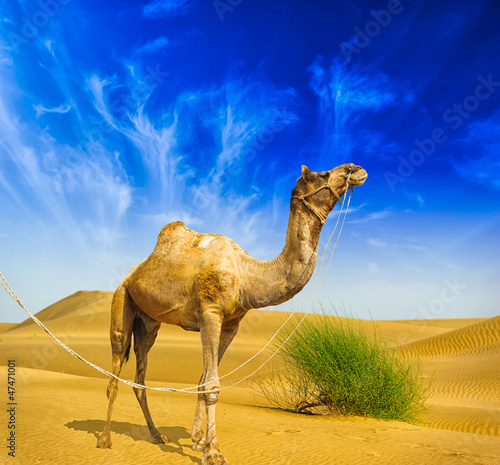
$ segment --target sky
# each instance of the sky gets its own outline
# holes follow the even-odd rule
[[[291,192],[304,164],[314,171],[328,170],[348,161],[364,167],[369,175],[365,185],[354,189],[348,214],[329,269],[312,308],[347,309],[359,318],[408,319],[492,317],[499,314],[500,140],[500,7],[496,1],[418,0],[349,1],[175,0],[110,1],[80,0],[0,1],[0,270],[32,313],[78,290],[114,290],[131,267],[150,254],[163,225],[180,219],[192,230],[229,236],[257,259],[272,259],[284,246]],[[1,289],[0,321],[19,322],[27,316]],[[320,242],[320,254],[336,221],[338,205],[325,225]],[[308,290],[276,309],[294,310]]]

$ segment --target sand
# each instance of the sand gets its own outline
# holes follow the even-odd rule
[[[230,464],[449,464],[500,464],[500,317],[483,319],[375,321],[378,332],[391,345],[420,360],[424,376],[433,380],[423,423],[416,424],[352,417],[298,415],[272,408],[256,391],[251,379],[221,393],[217,409],[217,431],[222,450]],[[113,414],[112,429],[113,450],[95,449],[97,437],[103,429],[107,406],[105,377],[61,349],[32,320],[18,324],[0,323],[0,378],[4,384],[1,422],[4,441],[0,463],[35,464],[200,464],[202,454],[191,449],[190,431],[197,397],[189,394],[148,392],[151,413],[159,430],[173,441],[166,445],[151,444],[144,418],[131,388],[121,383]],[[82,291],[58,302],[37,314],[50,330],[80,354],[106,369],[110,369],[109,325],[111,292]],[[196,384],[202,370],[199,334],[164,325],[150,354],[147,384],[153,386],[185,387]],[[287,313],[263,310],[250,312],[243,321],[240,331],[221,364],[220,375],[227,373],[252,356],[263,346],[286,317]],[[15,408],[16,458],[8,456],[7,373],[9,360],[15,360]],[[222,382],[227,385],[252,372],[267,356],[268,351]],[[133,350],[129,361],[121,376],[133,380],[135,360]],[[372,322],[358,321],[368,332],[372,330]]]

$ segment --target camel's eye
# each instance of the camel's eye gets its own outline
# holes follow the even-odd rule
[[[320,173],[320,177],[323,178],[327,178],[329,177],[329,173],[324,171]]]

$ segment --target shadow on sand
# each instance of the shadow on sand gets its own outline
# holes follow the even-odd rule
[[[159,427],[158,431],[169,438],[171,442],[168,444],[161,444],[157,446],[166,453],[173,453],[190,458],[193,463],[201,464],[201,458],[184,452],[185,449],[191,450],[190,445],[184,445],[180,444],[180,439],[190,439],[190,435],[186,428],[182,427]],[[150,434],[147,426],[135,424],[127,422],[111,421],[111,434],[118,434],[127,435],[135,441],[142,441],[151,442]],[[95,436],[96,442],[104,428],[105,420],[90,420],[76,420],[66,423],[65,426],[76,431],[84,431]]]

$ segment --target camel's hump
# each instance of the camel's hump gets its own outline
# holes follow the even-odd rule
[[[160,232],[160,236],[163,232],[172,232],[180,228],[184,229],[188,229],[182,221],[177,221],[168,224],[162,228],[162,231]]]
[[[224,248],[225,247],[235,251],[243,251],[234,241],[218,234],[205,234],[197,232],[186,227],[182,221],[176,221],[163,227],[158,237],[155,249],[160,250],[167,248],[171,251],[175,248],[185,248],[185,250],[198,249],[208,249],[208,247]]]
[[[182,221],[177,221],[168,224],[164,226],[158,236],[157,243],[162,243],[169,240],[174,237],[180,235],[184,232],[189,230]]]

